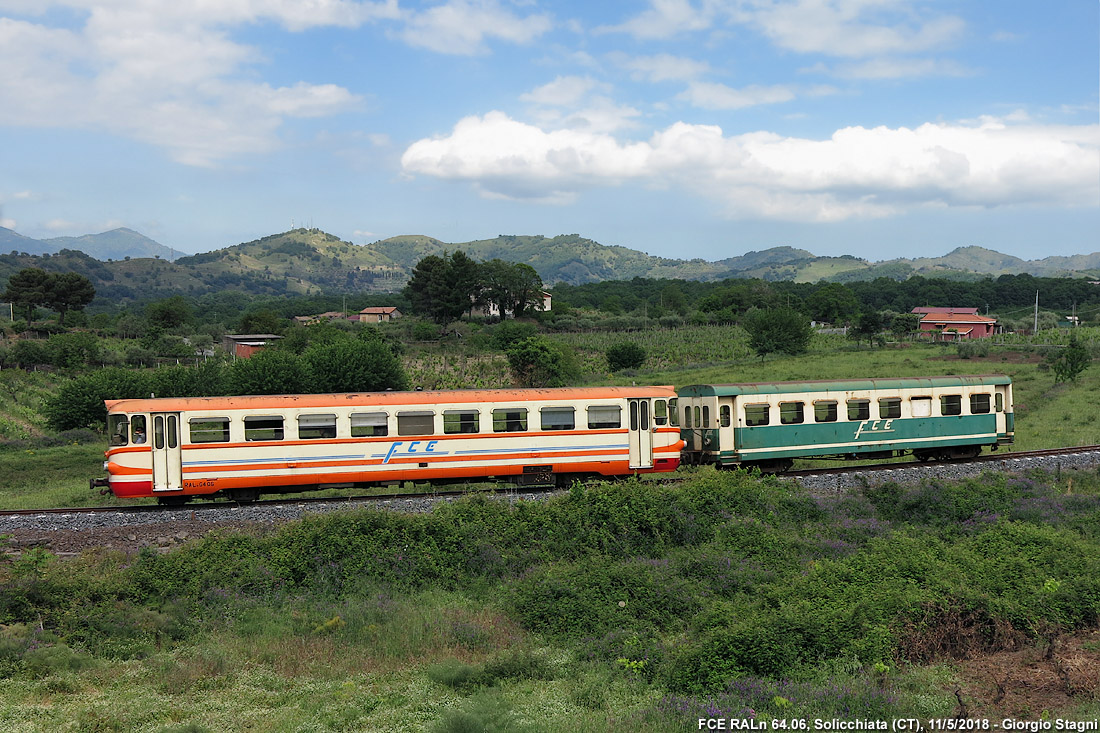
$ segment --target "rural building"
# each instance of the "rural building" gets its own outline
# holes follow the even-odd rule
[[[282,336],[271,334],[238,334],[223,336],[223,348],[235,357],[248,358],[274,341],[282,338]]]
[[[352,316],[352,320],[357,320],[360,322],[375,323],[390,322],[395,320],[403,315],[396,307],[390,306],[385,307],[368,307],[363,309],[359,312],[358,317]]]
[[[922,316],[919,326],[919,331],[934,336],[938,335],[943,340],[955,340],[985,338],[993,334],[997,323],[997,319],[980,315],[977,308],[929,307],[918,307],[910,311]]]

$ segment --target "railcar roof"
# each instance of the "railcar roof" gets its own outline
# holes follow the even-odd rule
[[[764,383],[744,383],[684,386],[677,391],[681,397],[756,395],[777,393],[836,392],[867,390],[894,390],[922,388],[998,385],[1008,385],[1012,380],[1006,375],[988,375],[883,378],[875,379],[785,381]]]
[[[604,387],[560,388],[535,388],[401,391],[284,395],[259,395],[204,397],[126,399],[104,401],[109,412],[170,412],[194,410],[235,410],[393,406],[468,403],[510,403],[531,401],[582,400],[653,397],[675,397],[673,386],[621,387]]]

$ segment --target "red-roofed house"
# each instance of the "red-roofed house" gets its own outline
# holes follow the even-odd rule
[[[390,306],[388,307],[368,307],[360,310],[358,320],[361,322],[375,323],[388,322],[392,321],[402,316],[402,314],[396,307]]]
[[[923,315],[919,325],[920,331],[933,334],[939,333],[944,340],[955,340],[985,338],[993,334],[997,323],[996,319],[977,314],[977,308],[947,308],[917,307],[911,312]]]

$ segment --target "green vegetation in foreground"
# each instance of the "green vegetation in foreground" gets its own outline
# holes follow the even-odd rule
[[[1100,471],[903,486],[891,484],[846,497],[816,500],[786,481],[707,470],[675,489],[632,481],[581,490],[546,501],[515,504],[472,497],[421,516],[369,510],[310,517],[262,535],[216,533],[164,555],[149,550],[131,557],[99,551],[61,562],[36,549],[0,565],[0,721],[7,731],[45,731],[67,726],[90,730],[439,731],[691,731],[700,717],[817,718],[949,717],[956,708],[951,658],[1030,644],[1040,653],[1057,635],[1093,628],[1100,618]],[[1084,718],[1100,711],[1086,694],[1078,708],[1047,712],[1054,717]]]

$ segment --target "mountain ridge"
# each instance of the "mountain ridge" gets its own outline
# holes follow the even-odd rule
[[[416,263],[423,257],[461,250],[480,262],[495,259],[531,264],[547,285],[641,278],[709,281],[733,278],[753,278],[807,282],[868,280],[882,276],[901,281],[913,276],[971,279],[1008,274],[1100,278],[1100,253],[1054,257],[1029,261],[977,246],[958,247],[942,257],[869,261],[851,256],[820,257],[807,250],[784,246],[755,250],[716,261],[665,258],[620,246],[607,246],[579,235],[508,235],[462,243],[450,243],[425,235],[401,235],[358,246],[318,229],[296,229],[207,252],[176,258],[122,256],[104,262],[77,248],[89,238],[61,238],[49,241],[74,246],[33,256],[23,245],[37,242],[0,227],[0,250],[12,252],[0,256],[0,288],[10,275],[25,267],[39,267],[52,271],[73,270],[91,278],[101,296],[122,300],[147,300],[150,294],[199,293],[233,289],[265,295],[397,291],[404,285]],[[142,245],[153,241],[132,230],[111,230],[120,233],[115,239]]]

